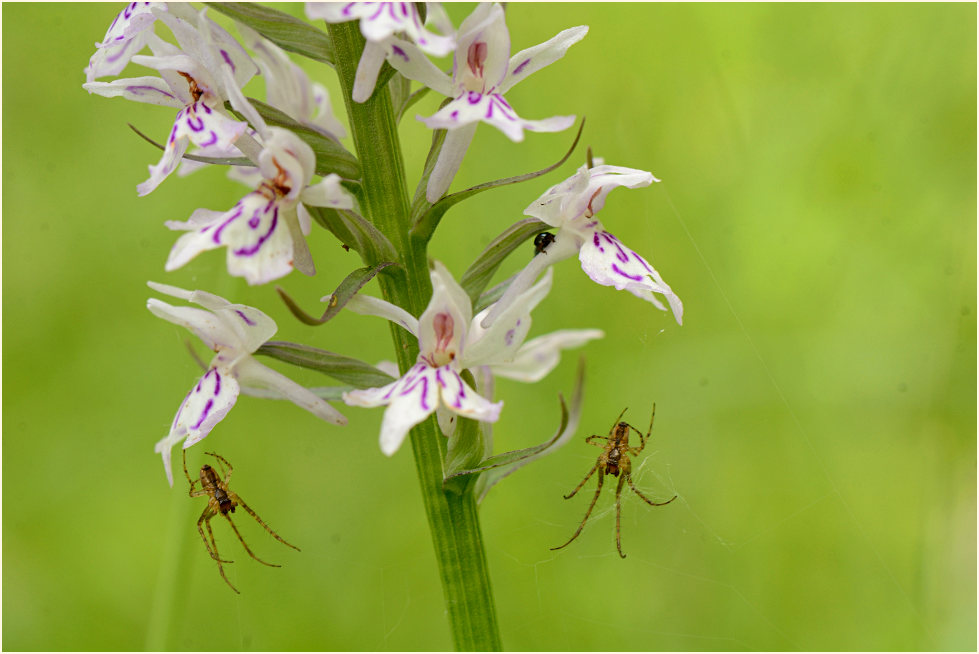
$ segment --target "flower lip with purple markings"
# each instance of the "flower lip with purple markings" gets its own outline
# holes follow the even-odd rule
[[[265,147],[259,155],[258,169],[262,177],[257,187],[226,212],[198,209],[187,222],[169,221],[165,225],[171,229],[186,231],[173,246],[166,264],[166,271],[178,269],[203,252],[222,247],[227,247],[227,265],[230,275],[244,277],[249,284],[261,284],[288,275],[295,267],[310,275],[314,272],[305,239],[310,230],[311,219],[303,204],[345,209],[353,208],[353,198],[341,187],[339,175],[331,174],[315,185],[309,185],[314,172],[315,157],[310,147],[293,133],[279,127],[270,127],[266,130]]]
[[[382,300],[356,295],[346,307],[354,312],[384,317],[404,327],[418,338],[420,351],[416,363],[401,378],[386,386],[345,392],[343,399],[348,405],[368,407],[386,406],[380,437],[381,450],[389,456],[398,450],[409,430],[441,407],[448,411],[465,417],[492,423],[498,419],[503,402],[492,403],[466,384],[461,375],[465,369],[487,365],[493,372],[524,381],[540,379],[558,363],[558,350],[579,345],[603,335],[595,330],[570,330],[535,347],[533,353],[525,353],[522,348],[531,325],[530,311],[549,293],[552,279],[550,274],[519,297],[492,329],[484,329],[478,325],[486,311],[474,317],[469,297],[440,262],[434,262],[431,272],[433,295],[426,310],[417,320],[401,309]],[[516,363],[512,375],[506,374],[512,363]]]
[[[590,168],[583,166],[571,177],[548,190],[523,212],[558,230],[547,249],[547,257],[535,256],[514,279],[509,288],[483,321],[483,327],[489,327],[515,298],[533,283],[539,274],[555,263],[577,254],[583,270],[596,283],[627,291],[663,310],[667,308],[654,294],[660,294],[665,298],[678,324],[682,324],[683,305],[680,299],[650,263],[605,229],[595,214],[603,208],[607,195],[616,187],[641,188],[659,180],[647,171],[601,164]]]
[[[346,419],[330,405],[307,389],[256,361],[252,354],[275,334],[277,327],[273,320],[257,309],[243,305],[237,305],[215,295],[201,291],[189,291],[166,285],[149,282],[149,286],[158,292],[196,304],[203,308],[175,306],[154,298],[147,300],[147,308],[158,317],[191,330],[216,354],[207,370],[181,402],[168,434],[156,444],[155,451],[162,456],[168,481],[172,487],[171,447],[182,441],[185,449],[204,439],[233,407],[243,385],[276,390],[278,394],[332,424],[345,424]]]

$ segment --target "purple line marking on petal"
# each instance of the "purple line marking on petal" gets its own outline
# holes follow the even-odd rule
[[[631,275],[625,272],[619,268],[617,264],[613,263],[611,267],[612,271],[621,276],[634,281],[638,282],[643,280],[643,276],[639,275]]]
[[[215,368],[214,370],[215,374],[215,386],[214,390],[212,394],[215,398],[219,395],[221,387],[221,377]]]
[[[515,329],[511,329],[506,332],[504,339],[505,344],[508,346],[512,345],[514,339],[515,333]]]
[[[599,233],[595,232],[593,235],[593,244],[600,252],[604,254],[605,250],[602,246],[600,242]]]
[[[221,49],[220,52],[224,60],[228,65],[231,69],[233,73],[237,71],[233,61],[225,49]]]
[[[226,219],[215,231],[212,236],[213,243],[221,243],[220,237],[222,232],[227,225],[236,220],[242,215],[243,210],[242,201],[239,201],[233,214]]]
[[[207,142],[198,143],[198,146],[203,148],[208,147],[214,145],[219,142],[219,137],[215,131],[211,130],[210,133],[211,137]]]
[[[253,246],[241,248],[233,251],[236,256],[252,256],[260,250],[265,241],[269,239],[276,229],[278,221],[278,207],[276,206],[273,211],[273,216],[271,224],[267,232],[259,238],[259,240]]]
[[[450,115],[451,119],[455,121],[458,120],[458,116],[459,114],[458,110],[453,110]]]
[[[236,309],[235,312],[248,326],[255,326],[257,322],[251,321],[245,313],[240,310]]]
[[[402,58],[406,62],[410,61],[408,56],[403,49],[396,45],[392,45],[392,53]]]
[[[531,60],[528,58],[521,63],[514,69],[512,74],[515,76],[521,74],[522,71]]]
[[[469,104],[474,105],[479,104],[482,100],[483,96],[481,93],[474,91],[469,91],[467,95],[467,100]]]
[[[202,118],[198,117],[194,114],[188,113],[184,122],[188,128],[195,132],[200,132],[204,130],[205,126],[204,122]]]
[[[254,230],[254,229],[258,228],[261,223],[260,210],[256,210],[256,211],[248,221],[247,223],[250,228]]]
[[[148,95],[150,94],[143,91],[147,91],[165,96],[170,98],[174,98],[173,95],[163,90],[148,86],[142,85],[132,85],[126,87],[126,91],[136,95]]]
[[[200,418],[195,424],[191,426],[191,429],[199,429],[202,423],[205,421],[213,407],[213,399],[208,399]]]

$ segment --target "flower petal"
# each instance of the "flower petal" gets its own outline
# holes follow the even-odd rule
[[[455,89],[488,92],[496,87],[505,79],[510,51],[510,38],[503,10],[499,3],[481,3],[460,25],[455,53],[453,69]],[[450,97],[455,93],[447,93]]]
[[[205,438],[215,425],[222,420],[234,405],[239,393],[239,385],[233,376],[220,373],[217,368],[212,367],[202,376],[184,399],[177,412],[168,435],[156,444],[155,451],[161,454],[169,483],[173,485],[171,454],[172,446],[184,439],[184,450]]]
[[[352,406],[373,406],[388,405],[381,425],[380,444],[383,453],[390,456],[398,450],[411,428],[425,419],[437,408],[439,396],[435,370],[420,362],[414,366],[400,379],[384,387],[351,391],[343,395],[343,401]]]
[[[397,39],[393,39],[384,46],[388,62],[405,77],[418,82],[445,96],[451,97],[456,94],[456,88],[452,79],[430,61],[418,47],[411,43]]]
[[[545,251],[535,255],[527,265],[514,277],[509,286],[500,299],[480,314],[481,318],[479,323],[482,328],[487,329],[532,286],[539,275],[548,267],[578,253],[580,244],[575,235],[566,230],[560,230]]]
[[[237,364],[235,369],[240,383],[259,388],[273,390],[283,397],[320,418],[333,424],[342,425],[347,424],[347,419],[331,405],[308,389],[274,370],[260,363],[250,356],[241,359]]]
[[[580,347],[591,340],[604,337],[604,332],[596,329],[584,330],[559,330],[526,342],[519,350],[511,361],[490,366],[495,375],[529,383],[538,381],[551,372],[559,363],[561,350]]]
[[[483,329],[480,323],[489,311],[485,310],[475,317],[470,334],[470,343],[466,348],[462,366],[467,368],[478,365],[489,365],[509,361],[522,345],[531,326],[531,311],[544,299],[551,288],[554,269],[548,268],[542,280],[526,291],[520,294],[516,300],[503,310],[489,328]]]
[[[227,147],[234,143],[248,126],[246,122],[236,121],[214,110],[201,100],[181,110],[177,115],[163,154],[159,163],[149,167],[151,178],[136,187],[140,196],[144,196],[156,188],[176,167],[187,148],[189,141],[202,148],[217,145]]]
[[[442,365],[460,355],[467,344],[467,331],[472,320],[472,301],[440,261],[433,261],[431,272],[433,292],[430,302],[418,320],[418,337],[421,356],[429,359],[431,365]]]
[[[471,419],[489,422],[497,421],[503,405],[503,401],[494,403],[484,398],[478,394],[464,382],[458,372],[447,365],[435,370],[436,380],[438,384],[443,405],[450,410],[460,415]]]
[[[602,285],[612,286],[619,290],[627,290],[639,297],[650,302],[660,309],[665,310],[664,306],[654,297],[653,292],[663,294],[668,301],[678,323],[682,325],[682,303],[653,267],[642,257],[624,245],[612,234],[601,229],[593,233],[592,239],[585,242],[580,251],[579,256],[583,269],[593,281]]]
[[[449,130],[447,134],[435,166],[430,176],[426,190],[426,199],[433,204],[439,200],[447,191],[460,167],[461,163],[474,136],[478,123],[472,124]]]
[[[413,316],[403,309],[384,300],[358,293],[351,298],[344,308],[360,315],[369,315],[381,317],[399,325],[417,337],[418,333],[418,319]],[[330,301],[333,294],[322,297],[320,301]]]
[[[514,55],[509,62],[507,75],[498,88],[499,93],[505,93],[517,83],[538,70],[551,64],[564,56],[570,46],[584,38],[588,31],[588,26],[578,26],[564,30],[546,42],[524,50]]]
[[[162,78],[151,76],[120,79],[110,82],[91,82],[83,84],[83,88],[92,93],[106,97],[122,97],[128,100],[145,103],[176,108],[184,107],[185,103],[176,96],[168,84]]]
[[[354,85],[352,93],[352,98],[355,102],[362,103],[371,97],[375,88],[378,75],[383,64],[387,53],[387,49],[384,44],[371,41],[366,41],[355,75]]]
[[[354,209],[353,196],[342,187],[340,176],[335,173],[330,173],[315,185],[308,186],[301,192],[300,199],[303,204],[338,209]]]

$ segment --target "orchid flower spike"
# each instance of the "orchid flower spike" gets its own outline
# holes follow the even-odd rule
[[[356,74],[352,95],[354,101],[364,103],[373,93],[379,72],[386,58],[390,59],[397,51],[395,34],[404,34],[422,51],[438,57],[449,54],[455,47],[451,24],[439,3],[427,3],[427,17],[445,36],[435,34],[425,29],[415,3],[409,2],[306,2],[306,15],[311,19],[322,19],[329,23],[337,23],[360,19],[360,29],[366,41]]]
[[[440,262],[434,262],[431,272],[433,295],[426,309],[417,320],[401,308],[382,300],[357,294],[345,307],[357,313],[384,317],[401,326],[418,338],[420,352],[416,363],[398,380],[383,387],[344,392],[343,399],[348,405],[370,407],[387,406],[381,428],[380,443],[382,452],[390,456],[398,450],[410,429],[441,407],[461,416],[492,423],[498,419],[503,402],[494,403],[478,394],[463,381],[460,373],[467,368],[487,366],[501,375],[512,369],[512,377],[529,381],[542,376],[557,364],[557,349],[571,347],[602,335],[599,330],[586,330],[569,335],[559,335],[547,343],[539,343],[526,351],[521,349],[531,325],[530,311],[549,293],[552,275],[547,275],[537,284],[525,291],[489,330],[480,327],[482,313],[473,318],[470,298]]]
[[[151,288],[161,293],[197,304],[204,308],[176,307],[154,298],[148,299],[147,308],[158,317],[191,330],[216,353],[207,370],[183,400],[172,423],[169,434],[156,444],[155,451],[161,454],[168,481],[172,487],[171,447],[181,441],[185,450],[205,438],[234,406],[242,385],[270,389],[326,421],[338,425],[346,424],[346,418],[326,402],[304,387],[256,361],[252,354],[275,334],[278,325],[260,310],[245,305],[233,304],[222,298],[202,291],[188,291],[171,286],[149,282]]]
[[[420,82],[452,100],[429,118],[417,118],[433,129],[447,129],[448,133],[428,183],[426,199],[433,204],[447,191],[471,142],[480,121],[493,125],[516,143],[524,140],[523,130],[546,132],[560,131],[572,125],[575,116],[557,116],[542,120],[527,120],[518,116],[502,94],[533,73],[563,57],[569,47],[584,37],[588,30],[586,25],[564,30],[548,41],[510,56],[510,39],[503,10],[499,3],[482,3],[460,26],[451,78],[436,67],[412,44],[399,41],[389,62],[406,77]]]
[[[189,232],[178,239],[171,251],[165,267],[167,271],[178,269],[202,252],[227,246],[227,263],[229,275],[244,277],[249,284],[260,284],[286,276],[294,267],[311,276],[315,271],[305,238],[311,230],[311,217],[303,204],[341,209],[353,209],[353,197],[342,188],[339,175],[332,173],[315,185],[309,185],[315,170],[315,155],[309,146],[290,131],[276,127],[267,127],[264,147],[258,157],[258,167],[262,175],[261,184],[226,212],[201,209],[195,211],[186,222],[168,221],[166,227]]]
[[[517,274],[510,286],[481,323],[487,328],[529,287],[543,270],[557,262],[577,254],[585,273],[596,283],[627,291],[663,310],[667,309],[653,294],[658,293],[665,297],[678,323],[682,325],[683,306],[680,299],[652,266],[641,256],[623,244],[593,216],[603,207],[607,194],[616,187],[638,188],[648,186],[657,179],[649,172],[617,166],[599,165],[589,169],[585,164],[570,178],[551,188],[531,204],[524,212],[557,229],[553,241]]]
[[[247,128],[249,123],[232,119],[224,110],[224,102],[228,100],[254,124],[264,126],[263,120],[241,93],[241,87],[259,71],[242,47],[226,31],[206,17],[206,9],[196,15],[196,25],[158,7],[151,7],[148,14],[166,23],[180,44],[178,48],[144,29],[138,38],[146,40],[154,56],[132,55],[131,62],[158,70],[161,77],[148,76],[115,80],[107,83],[90,81],[83,85],[87,91],[108,97],[123,97],[130,100],[171,107],[179,109],[159,163],[150,167],[150,177],[136,188],[142,197],[152,191],[176,168],[190,142],[202,148],[212,146],[231,147]],[[146,16],[145,11],[135,17]]]

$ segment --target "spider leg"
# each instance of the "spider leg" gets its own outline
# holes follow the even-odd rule
[[[282,538],[263,521],[248,505],[243,502],[239,496],[235,493],[228,491],[231,498],[234,501],[239,505],[265,529],[270,534],[277,540],[283,544],[292,548],[298,551],[302,551],[299,548],[289,543]]]
[[[252,558],[261,563],[270,567],[282,567],[278,564],[273,564],[265,561],[256,556],[251,550],[245,541],[231,518],[229,514],[223,514],[231,526],[246,551]]]
[[[599,469],[601,463],[599,460],[595,465],[586,475],[583,479],[572,492],[564,496],[564,499],[569,499],[575,495],[583,486],[590,478],[595,471]],[[601,485],[601,473],[600,475],[599,488]]]
[[[675,494],[671,499],[664,502],[655,502],[651,500],[644,495],[637,489],[632,480],[630,475],[626,476],[626,478],[628,481],[630,488],[643,500],[648,504],[652,506],[662,506],[670,503],[678,497]]]
[[[575,540],[581,532],[596,503],[602,488],[604,476],[603,470],[596,467],[598,470],[598,483],[596,491],[583,519],[576,531],[568,541],[560,546],[551,548],[549,549],[555,550],[560,549],[565,547]],[[589,476],[592,475],[590,471]]]
[[[620,530],[621,514],[621,494],[625,480],[629,478],[631,486],[631,476],[627,473],[623,473],[619,479],[616,490],[616,543],[618,552],[621,558],[626,558],[626,556],[623,552],[621,546],[621,534]]]
[[[234,592],[240,594],[240,593],[227,577],[223,568],[222,563],[231,563],[234,561],[227,561],[219,558],[217,553],[216,542],[213,542],[214,540],[213,533],[210,524],[210,517],[213,517],[213,512],[206,522],[207,530],[211,537],[214,549],[212,555],[218,566],[220,575]]]
[[[199,533],[212,559],[225,563],[233,563],[233,561],[220,559],[217,550],[216,544],[210,524],[210,520],[215,514],[208,506],[198,520],[197,525]],[[202,527],[203,522],[207,528],[207,531],[211,539],[209,542]]]
[[[608,445],[600,443],[595,443],[593,439],[609,440],[607,436],[593,435],[586,438],[585,441],[586,443],[593,444],[599,447],[604,448]]]
[[[185,475],[190,485],[189,496],[192,497],[207,495],[207,491],[203,489],[195,490],[195,484],[200,482],[196,482],[191,478],[187,469],[186,460],[186,450],[182,450],[183,460],[183,467]]]
[[[609,433],[610,434],[614,431],[616,426],[617,426],[627,410],[627,407],[623,409],[623,410],[613,423],[612,427],[610,428]]]

